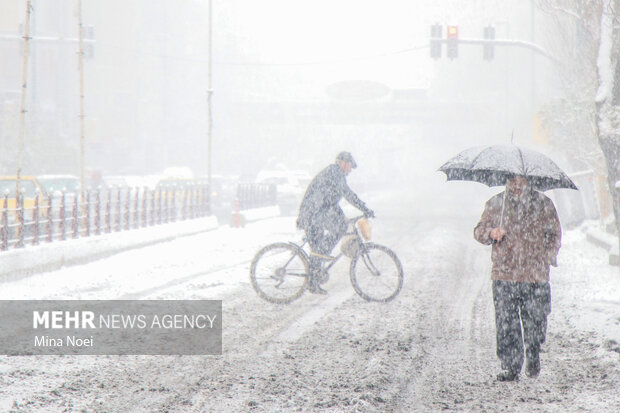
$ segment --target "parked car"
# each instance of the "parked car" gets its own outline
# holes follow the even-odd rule
[[[46,194],[45,190],[35,176],[20,176],[20,188],[23,192],[24,219],[26,235],[31,233],[33,228],[32,224],[36,197],[38,193],[40,197],[40,207],[38,215],[39,219],[45,219],[47,211],[45,198]],[[7,221],[8,224],[14,228],[8,231],[9,237],[12,238],[17,235],[17,227],[13,225],[18,221],[16,194],[17,176],[0,176],[0,211],[8,208]]]
[[[159,180],[155,186],[155,190],[161,189],[163,190],[165,189],[170,190],[174,188],[178,192],[185,188],[188,188],[194,186],[207,184],[205,179],[191,178],[164,178]]]
[[[103,186],[107,188],[133,188],[141,190],[146,187],[151,190],[155,188],[157,183],[161,180],[161,176],[146,175],[148,176],[134,175],[115,175],[113,176],[104,176],[102,179],[104,185]]]
[[[239,180],[239,178],[235,176],[212,175],[211,180],[211,212],[221,220],[228,219],[235,208],[235,199],[237,196],[237,191]]]
[[[37,193],[42,197],[47,194],[44,188],[35,176],[20,176],[20,187],[23,191],[24,199],[24,207],[28,209],[34,207],[35,199]],[[5,194],[9,194],[8,201],[8,209],[16,209],[16,191],[17,177],[13,176],[0,176],[0,195],[1,199],[0,204],[0,208],[5,208],[4,201]]]
[[[190,167],[166,167],[162,173],[165,178],[188,179],[194,179],[194,174]]]
[[[165,203],[174,199],[176,207],[179,212],[184,204],[185,203],[197,205],[198,204],[203,204],[203,191],[197,191],[197,189],[201,189],[201,186],[206,184],[206,180],[195,178],[171,177],[165,177],[158,181],[155,187],[155,202],[159,202],[160,196],[159,190],[161,189],[161,202]],[[170,198],[172,193],[174,193],[174,197]]]
[[[313,177],[306,171],[304,170],[294,170],[290,172],[296,177],[298,184],[299,185],[303,188],[304,192],[307,187],[311,181]]]
[[[308,173],[304,171],[276,170],[262,170],[257,176],[256,183],[275,184],[277,187],[277,203],[280,207],[282,215],[296,215],[302,198],[311,179]]]
[[[60,208],[62,201],[62,197],[63,191],[65,196],[64,201],[64,205],[65,209],[64,216],[67,219],[71,217],[76,198],[80,192],[80,180],[77,176],[71,175],[65,175],[48,174],[37,176],[37,180],[43,187],[46,194],[50,197],[52,208],[51,208],[54,220],[60,218]]]
[[[43,187],[48,195],[57,195],[64,191],[73,194],[78,193],[80,189],[80,180],[77,176],[71,175],[53,175],[47,174],[37,176],[37,180]]]

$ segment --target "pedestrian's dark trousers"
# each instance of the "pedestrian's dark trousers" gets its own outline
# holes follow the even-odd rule
[[[324,255],[329,255],[339,241],[345,233],[347,228],[346,220],[341,210],[329,210],[324,215],[320,221],[312,223],[306,231],[306,236],[312,251]],[[310,267],[312,274],[317,274],[321,267],[321,259],[310,255]]]
[[[528,358],[537,357],[542,343],[546,340],[547,317],[551,310],[550,291],[550,283],[530,283],[493,280],[492,288],[495,311],[496,327],[497,355],[500,360],[503,369],[520,372],[524,361],[524,348]]]

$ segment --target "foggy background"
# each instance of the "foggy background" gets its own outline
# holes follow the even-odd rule
[[[351,150],[360,167],[348,179],[352,187],[396,185],[413,192],[424,191],[424,197],[432,196],[434,186],[446,180],[436,169],[455,153],[473,145],[511,142],[525,146],[545,145],[544,135],[537,131],[536,114],[544,103],[561,95],[553,62],[524,48],[497,46],[493,60],[483,60],[482,45],[460,44],[458,58],[449,60],[444,44],[440,60],[429,57],[430,25],[435,24],[459,26],[459,38],[482,38],[484,26],[494,25],[497,39],[531,40],[543,47],[547,41],[544,15],[535,11],[530,1],[332,1],[292,2],[284,0],[212,0],[212,173],[253,180],[258,172],[281,164],[313,174],[331,162],[340,150]],[[115,174],[159,174],[165,167],[189,166],[197,176],[207,175],[209,2],[205,0],[82,0],[83,23],[92,39],[84,61],[86,133],[85,166],[87,173]],[[26,122],[23,174],[79,174],[79,81],[77,47],[78,22],[76,0],[33,1]],[[2,1],[0,19],[0,109],[1,173],[15,175],[23,52],[22,35],[26,1]],[[449,183],[470,190],[480,185]]]

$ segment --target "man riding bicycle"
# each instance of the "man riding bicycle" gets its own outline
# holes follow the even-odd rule
[[[310,268],[311,272],[310,291],[317,294],[327,294],[325,290],[320,287],[318,280],[321,268],[321,260],[334,258],[328,255],[345,233],[347,229],[347,222],[344,213],[338,204],[343,197],[351,204],[363,212],[366,217],[374,217],[374,212],[367,207],[349,187],[346,181],[346,177],[357,165],[350,152],[340,152],[336,158],[335,163],[330,165],[317,174],[310,183],[302,200],[297,221],[297,227],[304,230],[312,252],[310,258]]]

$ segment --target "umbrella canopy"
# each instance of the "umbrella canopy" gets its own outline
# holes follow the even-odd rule
[[[525,175],[533,188],[542,191],[559,188],[578,189],[572,181],[551,159],[539,152],[514,145],[493,145],[495,146],[470,148],[458,154],[438,169],[446,174],[448,180],[462,180],[479,182],[491,186],[503,186],[509,178]]]

